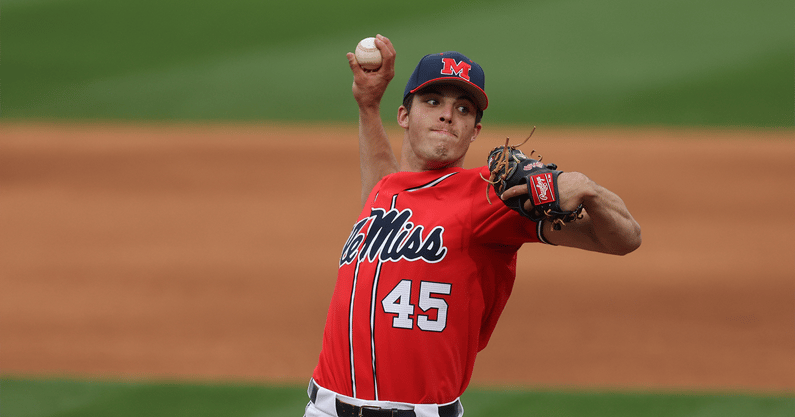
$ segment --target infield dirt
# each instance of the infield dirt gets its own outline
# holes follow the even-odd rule
[[[15,375],[58,375],[121,378],[178,378],[306,383],[316,363],[340,250],[360,210],[356,126],[123,125],[11,124],[0,125],[0,330],[0,373]],[[579,170],[620,195],[643,228],[643,244],[635,253],[620,257],[528,244],[520,252],[515,290],[489,345],[479,356],[472,384],[541,387],[580,387],[795,392],[795,215],[795,142],[792,130],[766,131],[651,129],[564,129],[539,126],[527,148],[533,148],[565,170]],[[480,165],[488,150],[510,137],[519,143],[530,128],[487,126],[470,151],[467,167]],[[390,131],[397,150],[401,132]]]

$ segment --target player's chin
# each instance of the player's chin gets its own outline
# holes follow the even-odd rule
[[[434,147],[432,151],[432,156],[434,160],[441,161],[448,161],[452,159],[451,154],[451,149],[448,143],[437,143]]]
[[[462,159],[464,155],[458,152],[453,152],[449,147],[443,146],[438,146],[432,156],[428,161],[429,166],[431,166],[435,169],[442,169],[457,166]]]

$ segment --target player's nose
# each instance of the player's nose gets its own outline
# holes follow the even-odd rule
[[[453,116],[454,112],[454,105],[450,104],[451,105],[445,105],[441,107],[441,113],[439,117],[440,121],[448,123],[451,123],[452,121]]]

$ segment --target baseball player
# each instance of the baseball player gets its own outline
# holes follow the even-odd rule
[[[486,198],[484,178],[490,178],[490,168],[463,169],[463,161],[468,149],[481,131],[481,118],[488,105],[483,68],[457,51],[423,56],[406,85],[403,104],[398,108],[397,122],[405,130],[399,163],[393,154],[380,118],[380,100],[394,74],[395,50],[388,38],[378,35],[376,42],[384,60],[381,69],[364,72],[350,52],[347,56],[354,75],[353,94],[359,106],[360,142],[363,209],[341,250],[337,280],[327,318],[321,354],[308,388],[310,400],[305,411],[306,417],[348,416],[459,417],[464,413],[459,398],[468,386],[478,352],[485,348],[511,292],[516,273],[517,250],[525,243],[538,242],[616,254],[628,254],[640,245],[640,228],[619,197],[580,173],[566,172],[557,176],[557,191],[561,207],[569,210],[582,205],[581,218],[558,229],[549,221],[534,221],[501,203],[489,204]],[[505,200],[530,193],[527,186],[514,186],[498,195],[491,189],[491,201]],[[532,209],[533,200],[528,198],[527,208]]]

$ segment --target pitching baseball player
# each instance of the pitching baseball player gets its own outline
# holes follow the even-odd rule
[[[378,35],[376,43],[383,56],[383,66],[376,71],[362,71],[352,53],[347,55],[354,75],[353,94],[359,106],[363,209],[341,250],[337,280],[327,318],[320,357],[308,389],[310,400],[304,416],[458,417],[464,413],[459,398],[468,386],[478,352],[485,348],[511,292],[516,272],[517,251],[524,243],[539,242],[617,254],[629,253],[640,245],[640,229],[619,197],[577,172],[556,172],[550,179],[547,195],[553,195],[562,211],[576,214],[576,219],[558,228],[548,219],[532,219],[504,203],[488,203],[485,179],[508,179],[508,175],[497,173],[499,166],[513,166],[498,157],[482,168],[462,169],[465,153],[481,131],[481,117],[488,104],[482,67],[457,51],[423,56],[405,87],[404,102],[398,109],[397,122],[405,130],[400,162],[394,157],[380,118],[380,100],[394,73],[395,50],[388,38]],[[489,187],[491,201],[519,199],[529,212],[539,204],[527,183],[496,191]],[[494,155],[509,155],[504,149]]]

